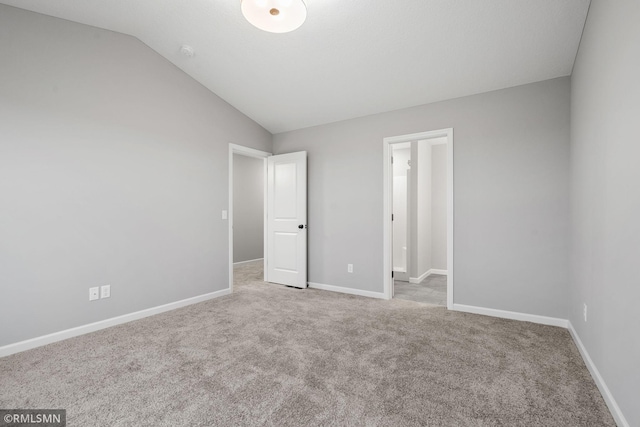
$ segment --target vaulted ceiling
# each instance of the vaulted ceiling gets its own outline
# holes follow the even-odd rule
[[[241,14],[239,0],[0,0],[5,4],[134,36],[271,132],[276,133],[559,77],[570,75],[588,10],[589,0],[307,0],[308,16],[302,27],[290,33],[274,34],[261,31],[247,22]],[[182,56],[179,48],[184,44],[193,46],[194,57]]]

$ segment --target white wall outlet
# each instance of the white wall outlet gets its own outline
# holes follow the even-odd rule
[[[104,285],[100,287],[100,298],[109,298],[110,296],[110,285]]]
[[[353,273],[353,264],[348,264],[348,265],[347,269],[348,273]]]
[[[227,220],[228,218],[228,211],[226,210],[222,210],[222,220]]]
[[[93,287],[89,289],[89,300],[91,301],[99,299],[99,287]]]
[[[583,310],[584,321],[587,322],[587,305],[588,304],[584,303]]]

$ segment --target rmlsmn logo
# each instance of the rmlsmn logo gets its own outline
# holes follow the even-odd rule
[[[0,409],[0,427],[66,427],[66,410],[62,409]]]

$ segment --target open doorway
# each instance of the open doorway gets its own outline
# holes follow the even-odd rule
[[[385,224],[384,245],[385,254],[384,275],[384,290],[387,298],[398,298],[445,306],[452,308],[453,302],[453,129],[384,138],[384,175],[385,185],[384,192]]]
[[[234,144],[229,144],[229,211],[223,211],[223,219],[228,219],[229,227],[229,290],[234,293],[234,285],[268,282],[303,289],[307,287],[307,151],[276,155]]]
[[[407,142],[392,145],[392,178],[393,182],[392,191],[392,198],[393,210],[392,217],[393,245],[392,249],[393,255],[393,271],[395,280],[409,282],[410,276],[409,259],[412,233],[410,223],[410,213],[413,205],[410,202],[411,166],[411,142]]]
[[[392,144],[392,165],[393,177],[392,194],[393,254],[394,298],[445,306],[447,293],[446,284],[447,267],[446,258],[446,137]]]
[[[229,212],[228,216],[229,226],[229,289],[233,292],[235,279],[240,279],[239,282],[248,283],[254,280],[265,280],[266,254],[267,249],[265,223],[267,201],[266,197],[267,159],[272,154],[238,145],[229,144]]]

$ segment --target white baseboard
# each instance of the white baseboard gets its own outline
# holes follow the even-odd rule
[[[431,269],[426,272],[417,278],[409,278],[409,282],[415,284],[417,284],[421,282],[429,276],[433,274],[440,275],[447,275],[447,270],[435,269]]]
[[[244,261],[234,262],[233,265],[239,265],[253,262],[258,261],[262,261],[265,259],[263,258],[259,258],[257,259],[248,260]]]
[[[629,427],[630,425],[627,421],[612,395],[605,382],[580,339],[576,331],[570,321],[568,321],[568,329],[582,357],[611,413],[614,419],[619,427]]]
[[[154,315],[179,308],[219,297],[230,294],[230,288],[162,305],[127,314],[72,328],[19,342],[0,347],[0,357],[6,356],[52,343],[103,329]]]
[[[356,289],[337,286],[318,283],[308,282],[309,288],[329,291],[362,296],[381,299],[386,299],[384,292],[377,292],[360,290]]]
[[[503,318],[522,321],[526,321],[534,323],[568,328],[568,320],[565,319],[536,315],[516,312],[494,309],[453,303],[453,310],[457,311],[485,315],[494,317]]]
[[[431,270],[428,270],[423,274],[416,278],[411,277],[409,278],[409,282],[413,284],[417,284],[421,282],[425,279],[431,274]]]

